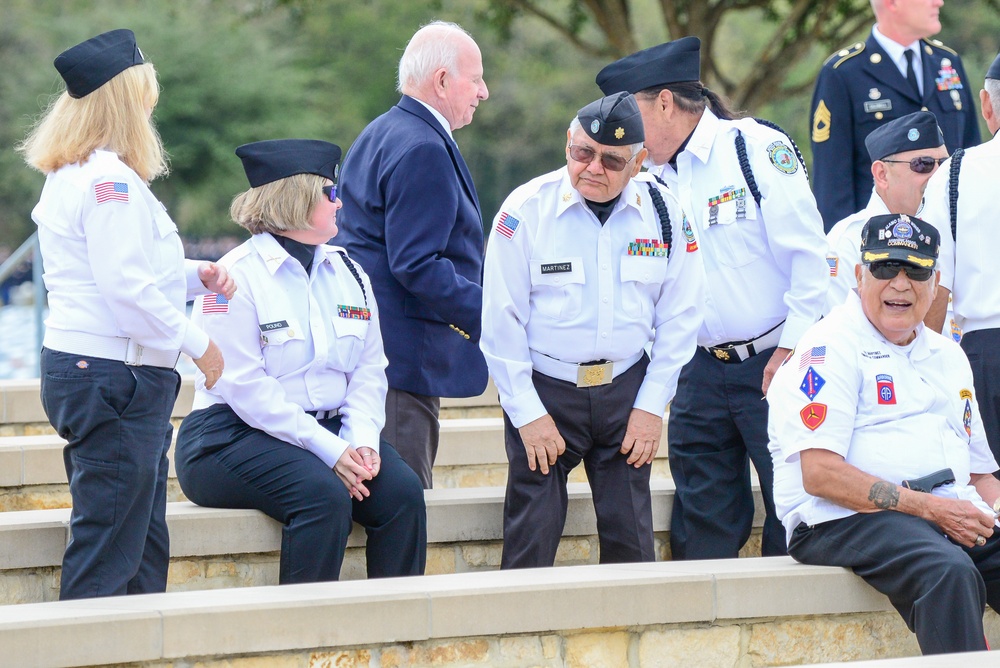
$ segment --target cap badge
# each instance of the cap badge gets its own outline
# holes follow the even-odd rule
[[[909,141],[916,141],[920,136],[920,132],[916,128],[912,128],[907,132],[907,137]]]
[[[614,134],[616,139],[621,139],[625,136],[625,131],[622,127],[618,127],[615,131]]]
[[[910,224],[906,222],[899,222],[894,225],[892,232],[896,238],[905,239],[909,239],[912,235],[912,228]]]
[[[594,120],[593,120],[590,127],[592,133],[596,133],[599,131],[600,127],[600,121],[596,119]]]

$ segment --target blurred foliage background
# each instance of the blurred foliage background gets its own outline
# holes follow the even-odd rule
[[[769,118],[788,130],[808,157],[809,104],[814,78],[827,55],[866,36],[873,21],[867,0],[364,0],[145,0],[5,0],[0,7],[0,247],[14,248],[35,230],[30,215],[45,177],[27,168],[13,148],[62,83],[51,62],[60,51],[98,33],[118,27],[132,27],[145,54],[158,68],[163,91],[154,116],[171,158],[171,175],[152,184],[189,243],[241,234],[228,218],[229,201],[247,186],[234,147],[250,141],[284,137],[322,138],[347,148],[365,125],[396,102],[395,72],[403,47],[417,27],[434,19],[455,21],[471,32],[482,48],[490,99],[481,105],[473,123],[455,134],[476,181],[484,212],[489,218],[512,188],[563,163],[564,131],[577,109],[601,95],[593,80],[599,68],[617,56],[692,32],[707,44],[702,77],[749,114]],[[996,0],[949,0],[941,12],[945,30],[937,37],[962,54],[973,87],[977,89],[1000,44],[1000,14]]]

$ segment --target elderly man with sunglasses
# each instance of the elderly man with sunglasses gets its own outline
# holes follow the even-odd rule
[[[985,650],[983,615],[985,604],[1000,605],[1000,534],[995,533],[994,510],[1000,497],[1000,482],[991,475],[998,467],[987,442],[979,412],[970,365],[958,344],[921,324],[936,292],[939,274],[934,270],[940,241],[936,228],[920,219],[902,214],[871,217],[862,231],[861,263],[854,268],[859,290],[805,333],[778,371],[768,391],[770,448],[774,465],[774,498],[787,535],[789,555],[802,563],[848,567],[887,597],[913,631],[924,654]]]
[[[874,182],[873,192],[866,207],[836,223],[827,235],[829,246],[827,259],[830,269],[830,285],[827,295],[826,312],[843,303],[849,293],[856,285],[853,268],[860,262],[861,229],[870,217],[892,213],[916,215],[922,206],[924,190],[931,176],[948,156],[943,135],[934,114],[926,111],[918,111],[886,123],[870,133],[865,140],[865,145],[872,163],[871,170]]]
[[[642,119],[633,95],[622,92],[595,101],[580,110],[567,131],[566,166],[520,186],[506,199],[495,219],[485,261],[482,347],[504,411],[509,474],[504,510],[504,544],[501,568],[551,567],[562,534],[567,508],[567,475],[583,460],[594,497],[602,563],[655,560],[649,483],[651,463],[659,446],[664,412],[675,391],[681,367],[693,356],[699,327],[703,277],[697,240],[673,193],[639,168],[646,156]]]

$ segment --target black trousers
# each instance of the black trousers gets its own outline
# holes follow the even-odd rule
[[[338,580],[353,520],[365,527],[367,535],[366,553],[369,578],[423,574],[426,556],[426,515],[423,492],[418,478],[386,441],[380,443],[381,468],[378,476],[365,484],[372,494],[362,501],[353,500],[338,476],[313,454],[245,424],[228,405],[221,404],[189,413],[178,432],[175,457],[178,479],[187,497],[201,506],[257,509],[283,524],[279,582],[283,584]],[[338,417],[321,421],[321,425],[337,434],[342,423]]]
[[[802,563],[850,568],[872,586],[888,597],[911,631],[915,631],[922,653],[929,654],[987,650],[982,622],[986,603],[995,609],[1000,603],[1000,533],[994,533],[982,547],[965,548],[952,542],[932,523],[917,517],[892,511],[869,513],[859,514],[809,527],[802,523],[796,528],[789,543],[789,554]]]
[[[597,519],[601,563],[655,561],[649,483],[651,466],[645,465],[638,469],[627,463],[627,457],[619,452],[625,433],[629,416],[649,362],[646,356],[607,386],[584,388],[534,372],[532,383],[566,443],[566,449],[546,475],[528,468],[523,441],[505,413],[505,442],[509,464],[509,473],[504,508],[504,540],[501,569],[553,566],[565,522],[568,502],[566,483],[568,475],[582,460],[591,486]]]
[[[768,349],[739,364],[725,364],[699,347],[680,375],[677,392],[670,409],[668,427],[669,463],[676,490],[672,511],[670,539],[673,560],[734,558],[750,536],[754,512],[749,465],[751,460],[757,472],[766,513],[762,541],[762,556],[784,555],[786,551],[784,530],[775,513],[773,498],[773,465],[768,449],[767,422],[769,409],[761,391],[763,372],[775,349]]]
[[[41,359],[41,397],[44,410],[57,433],[68,441],[63,454],[73,505],[70,524],[71,536],[62,563],[60,599],[165,592],[169,562],[169,539],[165,516],[168,463],[166,455],[171,441],[172,427],[169,420],[180,385],[180,376],[171,369],[147,366],[131,367],[121,362],[43,349]]]
[[[986,329],[965,333],[962,338],[961,345],[967,356],[972,370],[976,396],[988,441],[995,458],[1000,462],[1000,329]]]

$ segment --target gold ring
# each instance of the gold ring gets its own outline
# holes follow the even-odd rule
[[[976,545],[980,547],[985,545],[987,541],[985,537],[981,535],[977,535],[976,541]]]

